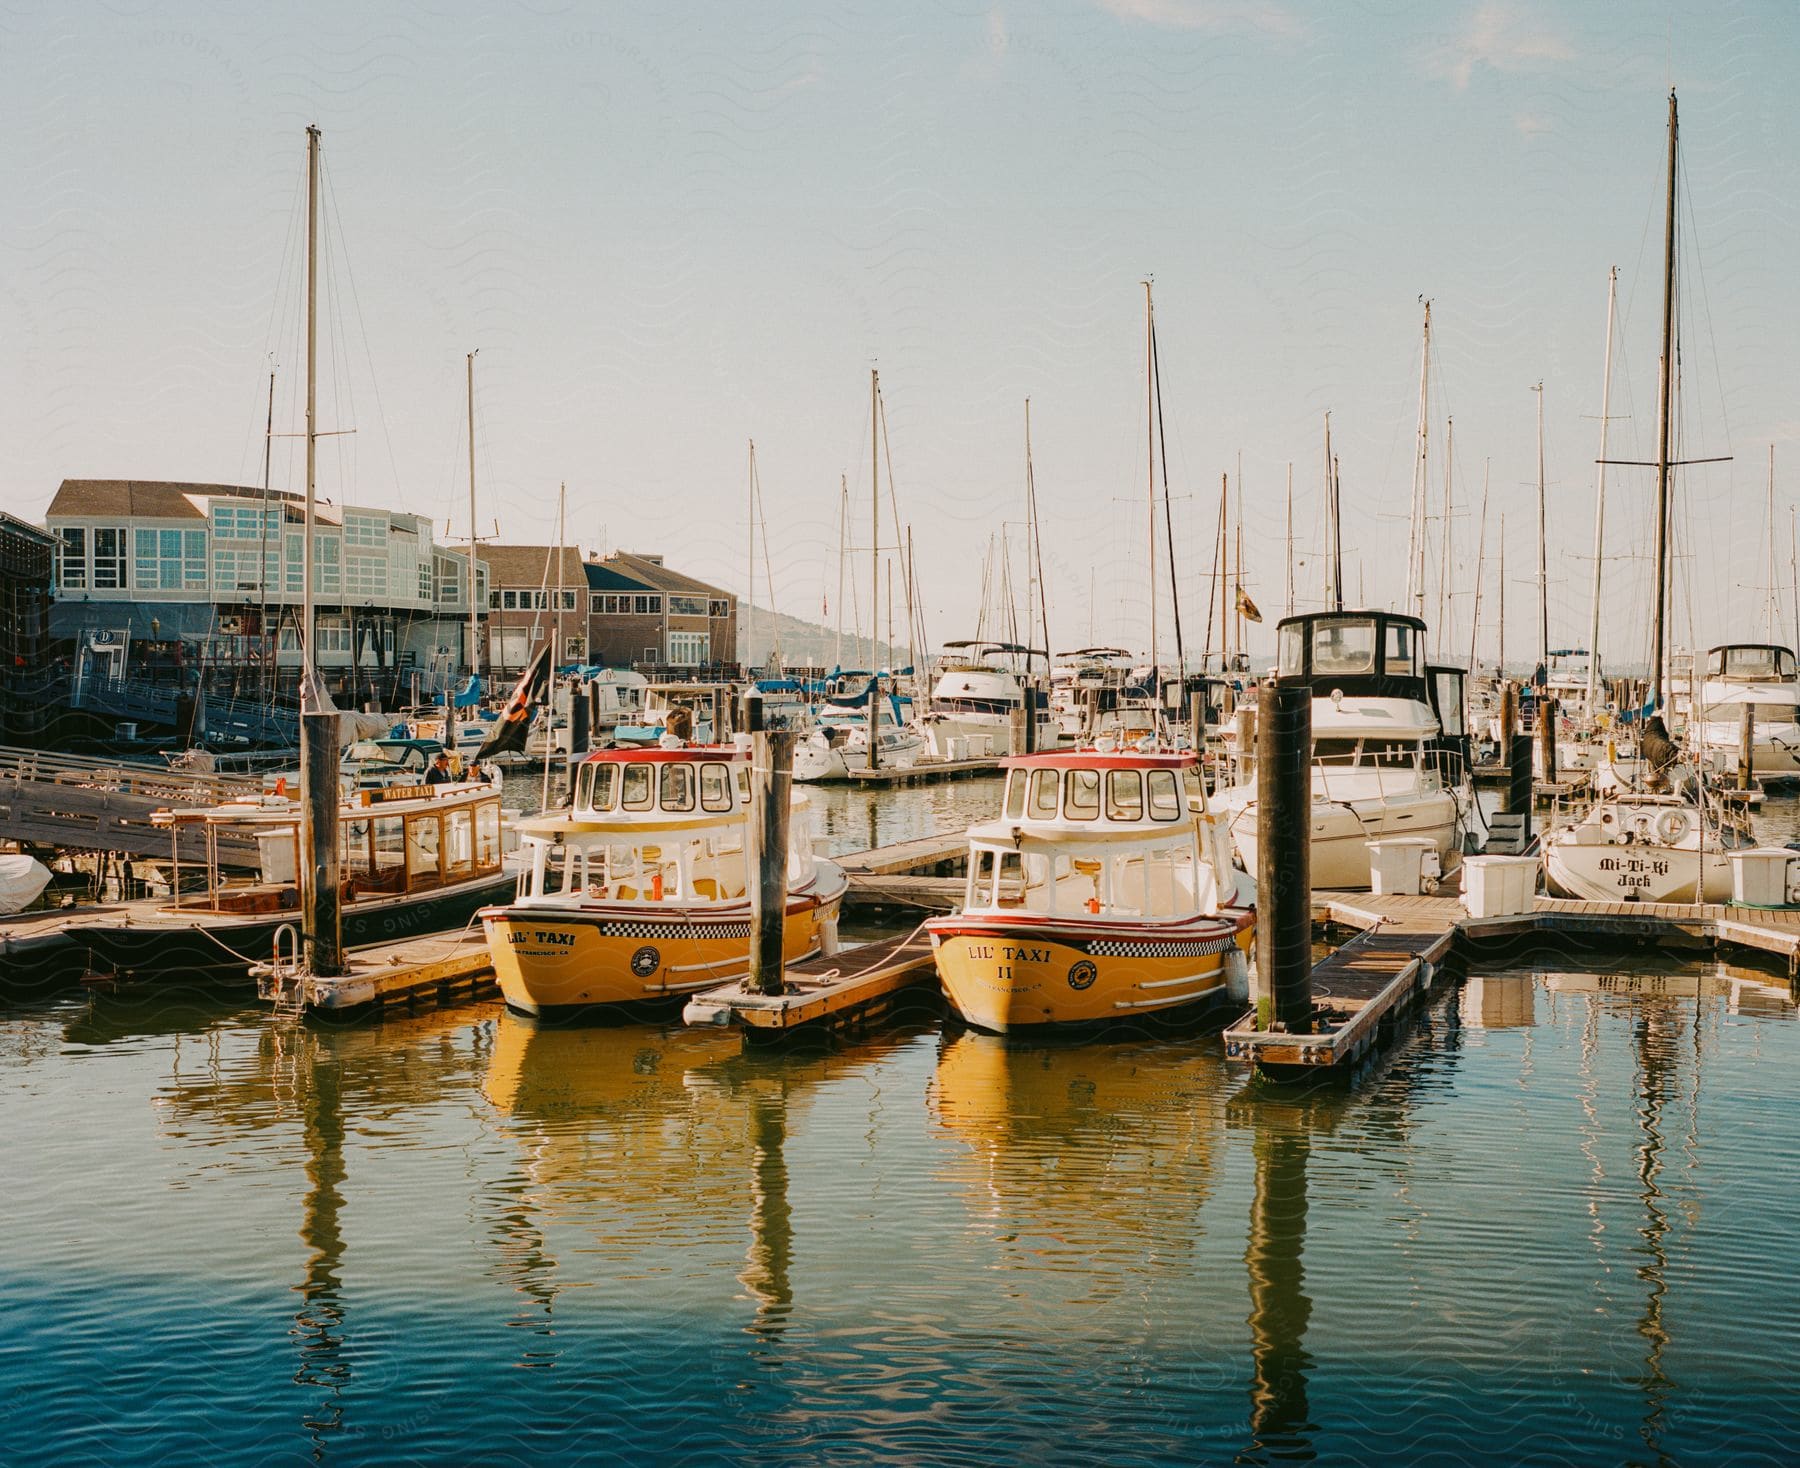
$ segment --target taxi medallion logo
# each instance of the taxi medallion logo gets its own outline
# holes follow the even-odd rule
[[[1084,959],[1077,962],[1070,967],[1067,978],[1070,988],[1079,991],[1085,990],[1093,984],[1097,976],[1097,967],[1092,961]]]
[[[660,965],[660,954],[655,946],[646,945],[636,950],[630,960],[630,968],[633,974],[641,978],[648,978],[656,972]]]

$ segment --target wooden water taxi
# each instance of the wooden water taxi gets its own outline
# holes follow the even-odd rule
[[[751,880],[747,855],[749,753],[733,746],[683,746],[671,748],[606,750],[590,755],[578,767],[570,809],[519,822],[524,871],[516,899],[482,912],[500,988],[508,1006],[528,1014],[667,1000],[739,979],[748,972]],[[834,925],[848,880],[840,868],[813,855],[805,794],[796,793],[787,861],[788,893],[783,957],[791,963],[816,953]]]
[[[1000,819],[970,829],[969,872],[963,911],[927,922],[944,991],[966,1022],[988,1031],[1005,1032],[1031,1027],[1098,1023],[1225,1000],[1228,955],[1248,952],[1255,922],[1248,878],[1234,869],[1226,817],[1207,808],[1199,783],[1199,759],[1192,752],[1102,748],[1017,757],[1002,762],[1008,774]]]

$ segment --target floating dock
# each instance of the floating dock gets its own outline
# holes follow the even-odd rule
[[[742,980],[694,996],[686,1005],[682,1016],[688,1025],[741,1026],[750,1038],[772,1038],[804,1029],[828,1029],[872,1020],[890,1011],[903,991],[916,984],[935,983],[935,968],[929,936],[920,928],[905,935],[843,951],[830,958],[819,956],[784,967],[782,993],[774,995],[751,992]]]
[[[1603,903],[1537,896],[1529,913],[1470,919],[1459,897],[1316,892],[1313,897],[1314,919],[1361,930],[1313,969],[1314,1025],[1311,1033],[1293,1033],[1264,1027],[1253,1013],[1225,1030],[1226,1053],[1277,1075],[1351,1066],[1382,1038],[1401,1011],[1430,990],[1446,960],[1476,955],[1485,943],[1531,936],[1570,938],[1600,947],[1642,942],[1747,950],[1784,959],[1791,981],[1800,976],[1800,909],[1767,909],[1718,904]]]
[[[861,786],[902,786],[999,774],[1001,756],[957,760],[922,760],[908,766],[884,766],[873,769],[852,767],[846,771],[845,781]]]
[[[441,1004],[481,997],[494,989],[495,980],[486,937],[479,933],[408,939],[352,950],[346,956],[344,976],[315,976],[298,967],[275,964],[254,966],[251,971],[262,999],[272,1002],[278,1013],[357,1011],[429,999]]]

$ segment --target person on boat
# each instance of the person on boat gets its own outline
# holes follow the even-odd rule
[[[1649,770],[1649,785],[1654,789],[1667,787],[1667,771],[1679,758],[1679,747],[1671,740],[1661,715],[1652,715],[1646,720],[1640,743],[1640,749]]]
[[[693,727],[693,715],[690,709],[679,706],[669,710],[664,727],[664,732],[659,742],[665,747],[679,748],[685,746],[692,739]]]
[[[436,755],[426,775],[426,785],[434,785],[451,783],[452,779],[448,753],[441,749]]]

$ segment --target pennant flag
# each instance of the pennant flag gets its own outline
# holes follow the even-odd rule
[[[1263,620],[1259,610],[1240,584],[1236,591],[1236,606],[1239,613],[1250,621],[1259,623]]]
[[[495,727],[476,752],[474,758],[478,763],[503,752],[524,752],[534,706],[548,688],[551,648],[547,643],[536,656],[514,689]]]

